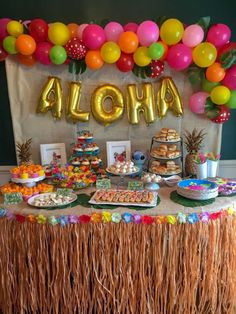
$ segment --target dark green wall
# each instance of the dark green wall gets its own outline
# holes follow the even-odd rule
[[[66,23],[73,22],[81,23],[91,21],[102,21],[103,19],[116,20],[125,23],[131,21],[139,22],[148,19],[155,19],[161,16],[174,17],[178,18],[187,24],[197,22],[201,16],[212,16],[212,23],[226,23],[232,30],[232,41],[236,41],[236,20],[235,16],[236,8],[236,1],[230,0],[221,1],[191,0],[177,0],[171,1],[165,0],[155,0],[149,1],[139,0],[118,0],[114,1],[102,0],[93,1],[83,0],[66,0],[36,1],[28,0],[26,1],[5,1],[1,6],[1,17],[9,17],[13,19],[17,19],[28,20],[39,17],[43,18],[48,22],[62,21]],[[0,64],[0,124],[1,128],[0,133],[0,164],[15,164],[15,157],[13,135],[10,114],[9,104],[5,74],[3,64]],[[236,159],[236,142],[234,136],[234,131],[236,133],[236,110],[231,110],[231,120],[223,125],[222,159]]]

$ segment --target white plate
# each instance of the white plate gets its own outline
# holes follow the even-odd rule
[[[163,176],[170,176],[177,175],[181,173],[183,172],[181,171],[173,173],[169,173],[161,174],[156,172],[152,172],[150,168],[150,172],[151,172],[158,175]]]
[[[181,141],[181,138],[177,140],[171,140],[165,141],[159,140],[155,138],[154,137],[154,141],[161,143],[177,143]]]
[[[42,180],[45,179],[45,175],[42,176],[34,178],[23,179],[19,178],[11,178],[11,181],[17,183],[22,183],[22,184],[26,183],[37,182]]]
[[[146,207],[155,207],[157,202],[157,197],[158,193],[152,191],[154,198],[152,203],[136,203],[114,202],[105,202],[107,201],[101,202],[96,202],[94,198],[95,198],[96,194],[99,190],[97,190],[95,194],[92,197],[89,202],[90,204],[99,205],[112,205],[125,206],[129,206]],[[121,190],[123,193],[124,191],[125,190]],[[119,190],[115,190],[118,191],[119,191]]]
[[[139,168],[138,170],[136,166],[136,170],[137,169],[135,172],[127,173],[118,173],[110,171],[107,167],[106,170],[106,171],[111,174],[119,176],[126,176],[135,174],[139,172]]]
[[[48,196],[54,194],[56,194],[56,192],[52,192],[54,193],[46,193],[33,196],[28,199],[27,203],[32,206],[40,208],[51,208],[58,207],[62,206],[67,205],[73,202],[77,199],[77,195],[72,193],[71,196],[71,200],[67,202],[65,202],[61,204],[50,205],[36,206],[34,203],[35,199],[45,197],[43,196]]]
[[[162,160],[171,160],[176,159],[181,157],[181,154],[175,157],[170,158],[164,157],[159,157],[155,156],[152,154],[150,154],[151,157]]]

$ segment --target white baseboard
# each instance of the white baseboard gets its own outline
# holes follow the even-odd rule
[[[236,178],[236,160],[220,160],[219,169],[219,171],[218,176],[226,178]]]

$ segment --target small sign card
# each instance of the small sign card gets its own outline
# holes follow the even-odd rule
[[[111,180],[109,179],[98,179],[96,182],[96,189],[110,189],[111,187]]]
[[[23,201],[22,194],[20,193],[7,193],[5,194],[4,195],[4,203],[5,205],[18,204],[22,202]]]
[[[73,192],[73,190],[72,189],[64,188],[58,188],[56,192],[57,195],[68,196],[72,194]]]
[[[128,184],[128,190],[142,190],[144,189],[143,184],[143,182],[139,181],[129,181]]]

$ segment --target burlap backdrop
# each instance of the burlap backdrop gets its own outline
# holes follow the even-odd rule
[[[187,77],[184,73],[180,73],[170,70],[166,65],[165,76],[171,76],[177,86],[183,101],[184,107],[184,115],[180,118],[175,117],[171,112],[162,120],[158,119],[152,124],[147,126],[142,116],[140,125],[134,126],[129,124],[126,109],[122,119],[106,127],[100,124],[91,116],[89,123],[70,124],[65,119],[65,113],[60,121],[54,121],[50,112],[44,115],[40,114],[36,114],[37,103],[43,86],[47,80],[48,76],[56,76],[60,78],[63,88],[63,94],[64,106],[68,92],[68,82],[74,80],[82,80],[81,101],[81,108],[90,112],[90,100],[92,93],[97,86],[110,83],[119,87],[125,95],[126,93],[126,86],[131,83],[140,84],[144,81],[138,78],[131,73],[125,74],[120,72],[113,66],[104,66],[102,70],[96,71],[91,71],[87,70],[81,77],[76,77],[68,72],[68,66],[45,66],[38,64],[31,68],[29,68],[20,64],[12,58],[7,58],[6,63],[7,78],[13,125],[15,142],[21,142],[27,138],[33,137],[33,158],[36,163],[40,162],[39,144],[54,143],[65,142],[67,149],[67,155],[70,156],[70,144],[76,140],[76,131],[79,129],[89,129],[94,135],[96,141],[101,149],[101,154],[102,158],[106,159],[106,141],[121,140],[131,140],[131,145],[132,151],[139,149],[146,151],[150,148],[151,138],[161,127],[169,127],[176,128],[182,135],[185,129],[191,130],[195,127],[200,128],[206,128],[207,134],[203,150],[219,152],[221,145],[221,126],[210,122],[209,120],[196,115],[190,112],[188,108],[188,101],[190,96],[193,92]],[[153,82],[156,95],[159,85],[159,79]]]

